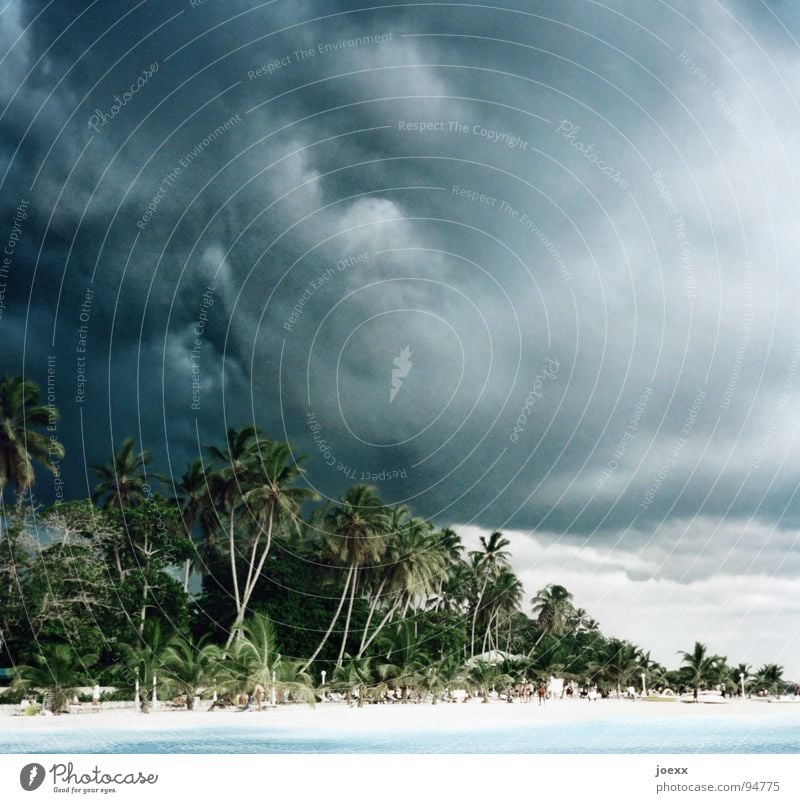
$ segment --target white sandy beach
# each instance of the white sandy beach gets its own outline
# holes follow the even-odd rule
[[[568,723],[592,720],[677,717],[683,718],[724,717],[743,717],[766,718],[778,715],[795,714],[800,727],[800,704],[771,703],[764,700],[735,700],[723,705],[692,704],[608,699],[594,702],[556,699],[540,706],[535,702],[510,704],[499,701],[483,704],[477,701],[455,704],[368,705],[360,709],[341,704],[318,704],[314,709],[304,705],[287,705],[264,711],[206,711],[207,703],[195,711],[159,711],[148,714],[137,714],[131,709],[114,709],[97,712],[48,717],[0,716],[0,731],[64,730],[87,729],[92,731],[129,729],[133,731],[156,729],[172,730],[201,727],[261,727],[268,725],[287,730],[323,729],[327,731],[360,732],[437,730],[511,727],[535,722]]]

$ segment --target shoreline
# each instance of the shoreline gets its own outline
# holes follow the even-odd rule
[[[0,716],[0,733],[35,732],[50,733],[73,730],[112,731],[127,730],[131,732],[215,728],[274,728],[281,731],[331,729],[344,732],[385,731],[488,729],[536,725],[569,724],[597,720],[661,719],[665,717],[685,719],[754,718],[794,715],[800,727],[800,704],[769,703],[763,700],[737,700],[721,705],[619,700],[580,701],[579,700],[548,700],[542,707],[537,702],[509,704],[503,701],[461,703],[370,705],[360,708],[337,703],[321,703],[312,708],[302,704],[282,705],[275,709],[261,711],[208,711],[203,707],[194,711],[158,711],[147,714],[136,713],[131,707],[46,717]]]

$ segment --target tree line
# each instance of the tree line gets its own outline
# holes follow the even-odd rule
[[[553,675],[596,686],[602,694],[616,693],[644,675],[649,688],[724,688],[735,694],[744,678],[748,692],[783,692],[782,668],[771,663],[756,670],[711,654],[702,643],[681,655],[682,665],[670,671],[629,641],[607,636],[564,587],[551,582],[526,602],[522,585],[512,568],[509,540],[499,531],[481,539],[478,549],[466,550],[457,532],[414,515],[406,505],[385,505],[375,488],[356,484],[335,501],[320,501],[308,486],[302,464],[286,443],[269,439],[252,425],[228,431],[224,445],[208,445],[177,479],[152,472],[150,454],[126,438],[107,464],[92,466],[93,495],[43,508],[35,500],[36,469],[55,472],[65,450],[43,430],[58,417],[54,407],[41,405],[39,387],[26,379],[4,375],[0,386],[0,664],[13,669],[14,684],[4,700],[46,689],[53,710],[64,710],[76,687],[96,683],[115,687],[125,700],[138,688],[145,707],[155,683],[162,695],[182,693],[190,708],[198,688],[207,696],[276,686],[283,698],[313,701],[326,674],[326,687],[363,701],[397,690],[398,695],[440,698],[446,690],[462,685],[482,695]]]

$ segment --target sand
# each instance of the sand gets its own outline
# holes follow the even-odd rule
[[[337,703],[319,704],[313,709],[305,705],[285,705],[261,712],[207,711],[207,701],[196,711],[159,711],[139,715],[131,709],[114,709],[97,712],[46,717],[0,716],[0,731],[71,730],[75,729],[136,731],[154,729],[172,730],[201,727],[262,727],[267,724],[273,727],[290,730],[320,729],[347,732],[379,731],[456,730],[478,728],[504,728],[536,722],[565,723],[592,720],[677,717],[686,718],[731,716],[759,718],[790,714],[796,716],[800,727],[800,704],[771,703],[764,700],[734,700],[725,704],[688,704],[677,702],[657,702],[608,699],[595,701],[550,699],[546,704],[496,701],[485,704],[475,701],[453,704],[411,704],[369,705],[360,709]]]

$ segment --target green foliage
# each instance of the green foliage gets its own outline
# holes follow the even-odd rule
[[[102,678],[130,696],[138,678],[145,705],[155,676],[192,702],[198,688],[257,691],[314,703],[314,678],[324,669],[333,687],[362,702],[391,688],[438,697],[465,682],[485,697],[523,680],[552,675],[596,684],[606,692],[618,690],[644,674],[650,686],[723,687],[776,694],[786,688],[782,667],[768,663],[754,673],[745,664],[734,668],[699,642],[682,655],[679,670],[668,670],[630,642],[606,637],[564,586],[552,582],[532,597],[529,617],[523,610],[523,589],[511,566],[508,538],[496,531],[465,557],[458,533],[412,515],[408,507],[384,505],[375,489],[357,484],[336,501],[308,510],[313,494],[305,485],[301,462],[286,443],[267,439],[253,426],[228,430],[225,446],[206,446],[209,459],[191,462],[177,484],[147,472],[151,456],[127,438],[107,464],[93,467],[97,482],[92,499],[63,503],[41,513],[28,496],[35,480],[35,464],[57,473],[64,449],[42,431],[57,419],[57,411],[39,405],[39,388],[20,377],[0,379],[0,499],[8,487],[17,490],[17,505],[6,509],[0,528],[0,664],[19,666],[13,694],[39,687],[60,711],[75,686]],[[495,664],[469,659],[486,652],[501,658]],[[158,480],[169,490],[170,499],[150,485]],[[201,578],[201,592],[191,598],[187,590]]]
[[[17,668],[15,675],[14,685],[30,693],[42,693],[50,700],[49,706],[53,713],[60,713],[66,710],[77,686],[89,684],[92,679],[91,670],[97,660],[97,655],[90,653],[78,654],[70,644],[49,644],[34,656],[34,665],[24,665]]]

